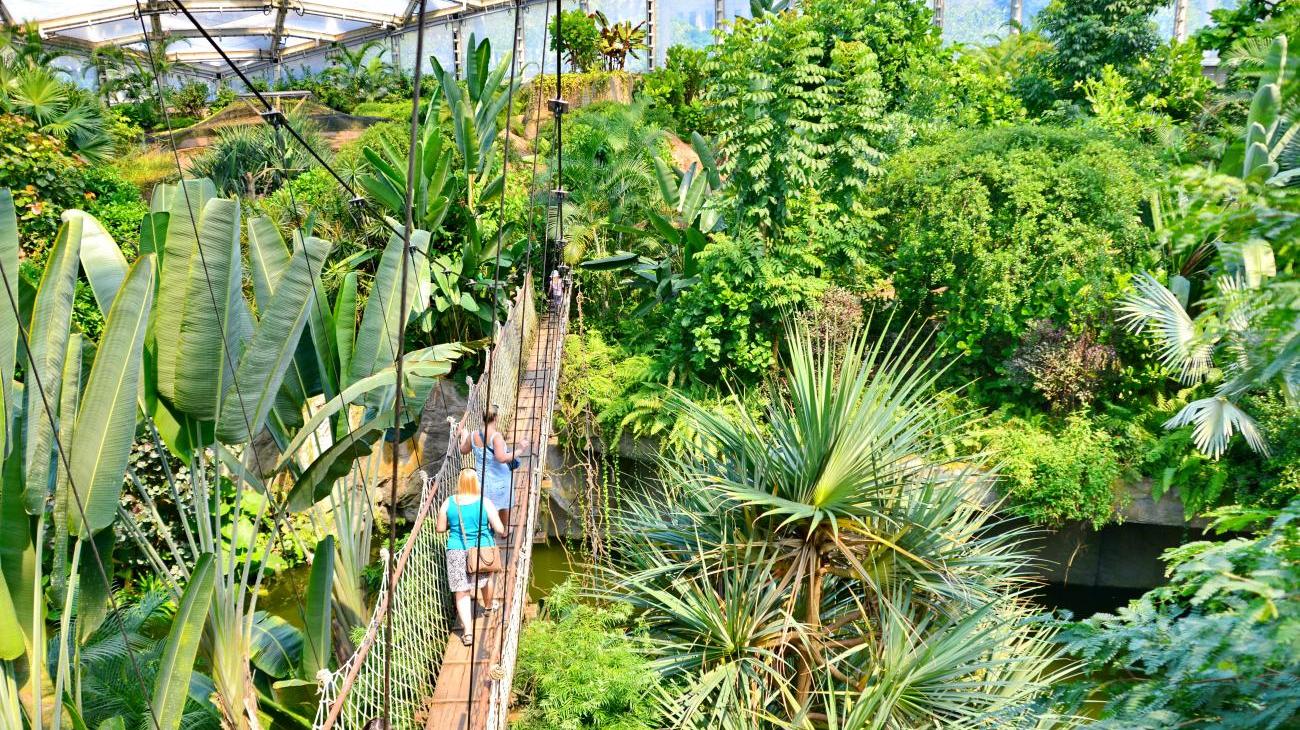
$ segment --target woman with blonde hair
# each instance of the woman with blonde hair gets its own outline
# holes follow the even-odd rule
[[[461,640],[467,646],[471,645],[473,632],[473,592],[478,588],[487,611],[492,612],[499,608],[499,601],[494,600],[490,573],[480,570],[485,566],[469,564],[471,555],[482,555],[495,546],[493,533],[504,538],[506,532],[496,508],[488,498],[481,495],[477,474],[473,468],[467,467],[460,471],[456,493],[444,500],[439,510],[437,521],[437,532],[447,534],[446,565],[449,584],[461,624]]]

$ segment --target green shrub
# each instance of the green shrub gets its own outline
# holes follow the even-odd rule
[[[756,381],[776,364],[775,338],[784,312],[796,310],[813,300],[826,285],[801,258],[776,249],[765,252],[762,242],[749,237],[719,234],[696,256],[700,264],[700,281],[682,292],[674,301],[656,368],[666,380],[709,384]]]
[[[891,273],[905,312],[918,311],[933,320],[941,332],[941,344],[965,356],[954,371],[953,382],[980,379],[976,392],[1015,392],[1006,366],[1030,323],[1045,318],[1076,332],[1092,325],[1102,343],[1109,342],[1113,328],[1111,310],[1126,278],[1149,249],[1151,235],[1140,219],[1156,167],[1144,149],[1114,142],[1095,130],[1024,125],[986,130],[950,132],[931,143],[901,152],[889,161],[872,205],[884,211],[880,247],[887,257],[892,254]]]
[[[701,98],[707,79],[705,69],[707,51],[675,44],[667,50],[665,65],[651,71],[643,76],[639,93],[651,99],[656,113],[662,117],[659,121],[685,139],[692,131],[707,135],[716,129],[711,114]]]
[[[207,84],[199,81],[193,81],[169,92],[169,100],[176,110],[186,117],[197,118],[202,117],[206,108],[210,90]],[[173,126],[182,126],[173,117]]]
[[[1048,71],[1056,82],[1059,96],[1078,98],[1077,83],[1097,75],[1105,66],[1111,66],[1128,77],[1140,60],[1155,51],[1161,41],[1152,15],[1164,4],[1164,0],[1053,0],[1035,17],[1035,27],[1053,40],[1053,49],[1045,58]]]
[[[1112,519],[1116,502],[1114,487],[1122,471],[1111,436],[1083,415],[1075,415],[1066,419],[1064,426],[1055,431],[1045,429],[1031,421],[1014,417],[981,433],[989,448],[1001,458],[1000,487],[1013,513],[1027,518],[1036,524],[1058,526],[1068,521],[1082,520],[1097,528]]]
[[[659,681],[647,658],[638,652],[637,642],[626,632],[632,609],[626,604],[593,605],[577,601],[575,584],[569,582],[554,588],[546,601],[546,616],[527,623],[521,635],[517,681],[523,704],[522,718],[510,725],[517,730],[579,730],[587,728],[607,730],[648,730],[659,726],[654,692]]]
[[[633,406],[629,391],[649,379],[651,360],[646,354],[632,355],[594,328],[581,334],[569,334],[566,339],[562,372],[557,398],[555,418],[555,431],[563,441],[576,446],[585,446],[586,442],[598,437],[609,443],[616,443],[624,418]]]
[[[766,14],[759,20],[739,19],[731,32],[719,37],[705,69],[711,79],[704,96],[716,115],[718,158],[736,204],[736,221],[757,226],[768,236],[779,237],[793,201],[813,190],[846,212],[876,172],[897,135],[898,120],[885,116],[887,97],[878,59],[870,44],[845,25],[875,4],[862,0],[845,4],[860,14],[842,8],[836,3],[811,3],[803,13]]]
[[[1089,727],[1143,730],[1170,728],[1214,728],[1218,730],[1268,730],[1297,727],[1300,716],[1300,653],[1295,645],[1300,626],[1300,501],[1293,502],[1256,535],[1217,542],[1194,542],[1165,552],[1170,583],[1149,592],[1112,615],[1105,613],[1069,627],[1062,637],[1073,654],[1083,660],[1086,673],[1066,710],[1075,710],[1084,697],[1099,722]]]
[[[86,206],[85,166],[71,155],[63,141],[56,137],[38,132],[34,123],[24,117],[0,114],[0,188],[7,188],[13,191],[23,252],[30,262],[39,266],[58,229],[62,209]]]
[[[580,9],[570,9],[551,19],[548,29],[551,51],[557,50],[557,40],[567,63],[580,72],[592,71],[600,57],[600,36],[596,23],[596,17]]]

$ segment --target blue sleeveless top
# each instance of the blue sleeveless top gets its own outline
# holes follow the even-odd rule
[[[512,509],[512,473],[508,464],[496,461],[494,448],[487,441],[482,431],[477,436],[487,444],[486,449],[477,445],[471,440],[473,467],[478,477],[484,495],[499,509]]]
[[[479,497],[469,504],[459,504],[454,496],[449,498],[448,517],[449,534],[447,545],[447,550],[465,550],[471,548],[483,548],[495,546],[490,522],[484,508],[483,500]],[[462,516],[464,521],[462,530]]]

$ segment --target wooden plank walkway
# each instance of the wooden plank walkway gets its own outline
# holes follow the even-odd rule
[[[533,531],[537,513],[541,479],[550,427],[548,421],[552,380],[560,350],[556,341],[563,334],[563,324],[548,314],[542,317],[518,395],[515,414],[517,441],[529,440],[528,454],[514,474],[514,499],[507,539],[497,542],[505,551],[505,571],[495,575],[494,589],[503,606],[493,615],[476,611],[473,647],[465,647],[454,627],[445,649],[434,694],[426,703],[424,725],[427,730],[481,730],[505,728],[504,716],[512,678],[516,646],[529,579]]]

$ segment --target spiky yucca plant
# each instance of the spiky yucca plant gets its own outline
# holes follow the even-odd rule
[[[679,399],[673,407],[703,436],[700,452],[664,462],[665,494],[632,505],[621,517],[615,563],[602,573],[598,596],[634,604],[650,628],[658,667],[669,685],[682,688],[664,708],[673,728],[833,728],[1016,727],[1040,722],[1029,709],[1049,684],[1071,671],[1052,644],[1053,630],[1040,621],[1025,596],[1023,533],[1001,524],[983,500],[993,478],[981,455],[948,456],[943,445],[971,419],[943,408],[933,383],[942,369],[924,338],[870,341],[860,332],[841,348],[819,349],[803,326],[788,329],[789,355],[782,383],[765,419],[722,417]]]

